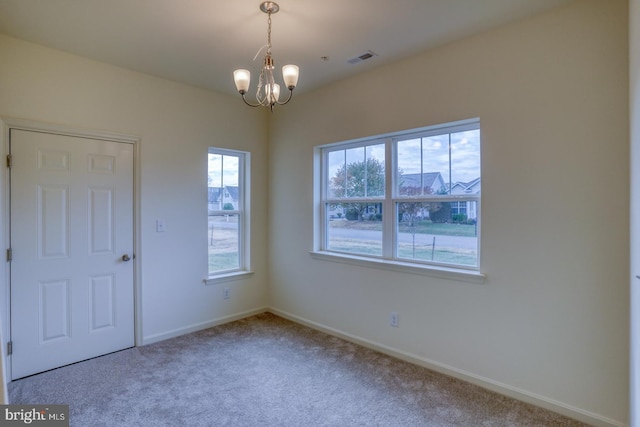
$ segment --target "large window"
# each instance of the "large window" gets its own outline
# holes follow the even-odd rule
[[[480,155],[480,129],[478,119],[337,144],[321,147],[321,234],[320,250],[340,254],[428,265],[454,266],[469,269],[479,269],[480,186],[481,180]]]
[[[210,148],[208,154],[208,269],[210,278],[223,275],[247,271],[249,267],[248,223],[248,196],[249,192],[247,175],[249,170],[249,153],[215,148]]]

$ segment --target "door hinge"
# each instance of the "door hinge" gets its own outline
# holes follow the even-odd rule
[[[12,353],[13,348],[12,341],[8,341],[10,342],[7,342],[7,355],[11,355]]]
[[[6,257],[7,261],[12,261],[12,249],[10,248],[8,249],[7,249],[6,253]]]
[[[11,168],[12,166],[12,155],[8,155],[7,154],[6,159],[7,168]]]

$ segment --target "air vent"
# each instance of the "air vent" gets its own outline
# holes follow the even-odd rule
[[[377,54],[370,50],[368,50],[368,51],[362,54],[349,59],[346,61],[350,64],[356,64],[370,59],[374,57],[374,56],[378,56]]]

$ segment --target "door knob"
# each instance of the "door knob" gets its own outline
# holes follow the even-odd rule
[[[127,262],[131,260],[130,256],[127,254],[125,254],[121,257],[122,261]]]

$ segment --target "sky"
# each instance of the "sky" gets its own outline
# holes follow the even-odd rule
[[[214,154],[208,153],[209,187],[234,186],[238,186],[239,169],[239,160],[238,156]]]
[[[445,182],[449,182],[449,134],[451,138],[451,182],[469,182],[480,176],[480,130],[471,130],[462,132],[402,140],[398,140],[397,144],[398,168],[405,174],[436,172],[440,172]],[[329,178],[333,177],[343,163],[362,162],[366,158],[374,158],[383,163],[385,150],[384,142],[360,147],[331,151],[328,156],[329,168]],[[208,158],[210,186],[217,187],[223,185],[238,186],[239,169],[238,156],[214,154],[209,153]]]
[[[425,138],[398,141],[398,167],[404,174],[417,173],[440,172],[445,182],[449,182],[449,173],[451,169],[451,182],[468,182],[480,177],[480,134],[479,130],[451,133],[451,168],[449,168],[449,134],[432,136]]]
[[[397,146],[398,168],[405,174],[436,172],[440,172],[445,182],[449,182],[449,134],[451,138],[451,182],[468,182],[480,177],[480,130],[475,130],[403,140],[398,140]],[[328,158],[328,168],[329,178],[334,176],[343,163],[362,162],[365,158],[375,158],[382,161],[384,157],[385,148],[383,143],[365,147],[338,150],[330,152]]]

